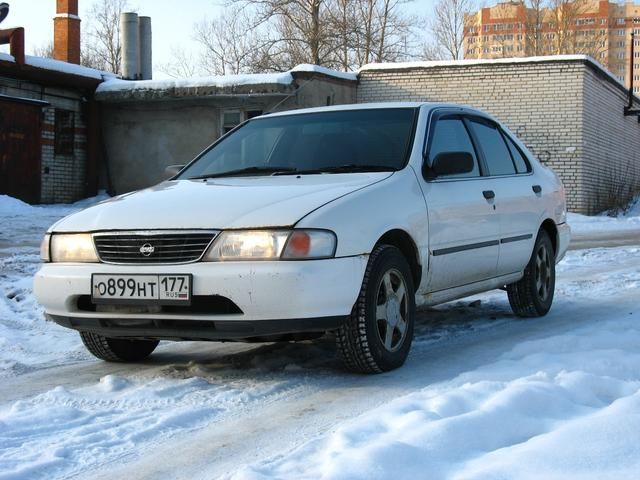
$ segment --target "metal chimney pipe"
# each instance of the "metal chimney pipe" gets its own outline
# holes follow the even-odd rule
[[[120,40],[122,49],[121,66],[121,73],[124,79],[136,80],[140,78],[139,38],[139,34],[138,17],[137,13],[127,12],[120,15]]]
[[[141,79],[144,80],[152,79],[152,37],[151,18],[147,16],[138,16],[139,26],[139,39],[140,69]]]

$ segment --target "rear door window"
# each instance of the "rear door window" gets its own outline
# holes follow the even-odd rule
[[[482,151],[489,171],[489,175],[493,176],[500,175],[511,175],[516,173],[516,169],[509,150],[501,133],[493,123],[481,119],[471,118],[469,122]]]
[[[528,173],[530,170],[531,172],[529,164],[520,150],[511,139],[508,135],[504,134],[504,137],[506,141],[516,167],[517,173]]]

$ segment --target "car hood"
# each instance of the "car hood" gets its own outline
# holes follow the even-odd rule
[[[187,180],[167,181],[150,188],[118,196],[66,217],[50,228],[53,232],[74,232],[107,230],[199,228],[226,229],[292,226],[310,212],[335,199],[390,177],[391,172],[271,176],[267,177],[232,177],[203,180]]]

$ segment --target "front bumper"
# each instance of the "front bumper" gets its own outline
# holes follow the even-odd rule
[[[128,324],[137,336],[144,336],[146,320],[162,324],[166,335],[187,325],[207,325],[200,322],[213,322],[210,326],[230,332],[225,338],[241,337],[250,335],[235,335],[233,331],[252,331],[257,334],[314,331],[322,330],[319,325],[333,325],[349,315],[360,291],[368,256],[363,256],[306,261],[217,262],[201,262],[183,265],[143,265],[73,264],[45,263],[34,278],[34,293],[50,318],[64,326],[78,330],[95,331],[99,326],[110,325],[116,333],[116,327]],[[152,274],[193,274],[193,296],[207,297],[218,296],[228,299],[240,309],[241,313],[223,313],[198,310],[191,312],[188,307],[176,312],[135,313],[135,309],[120,308],[115,311],[90,311],[82,306],[81,298],[87,299],[91,292],[91,277],[92,273],[113,274],[147,273]],[[247,322],[265,322],[254,326]]]

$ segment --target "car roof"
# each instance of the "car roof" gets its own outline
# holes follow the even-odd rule
[[[376,103],[364,103],[344,104],[331,106],[307,108],[270,113],[266,113],[259,117],[253,118],[296,115],[311,113],[315,113],[337,111],[350,111],[357,110],[380,109],[417,108],[426,107],[430,110],[440,108],[453,108],[483,116],[489,118],[493,117],[484,112],[465,105],[442,102],[378,102]]]

